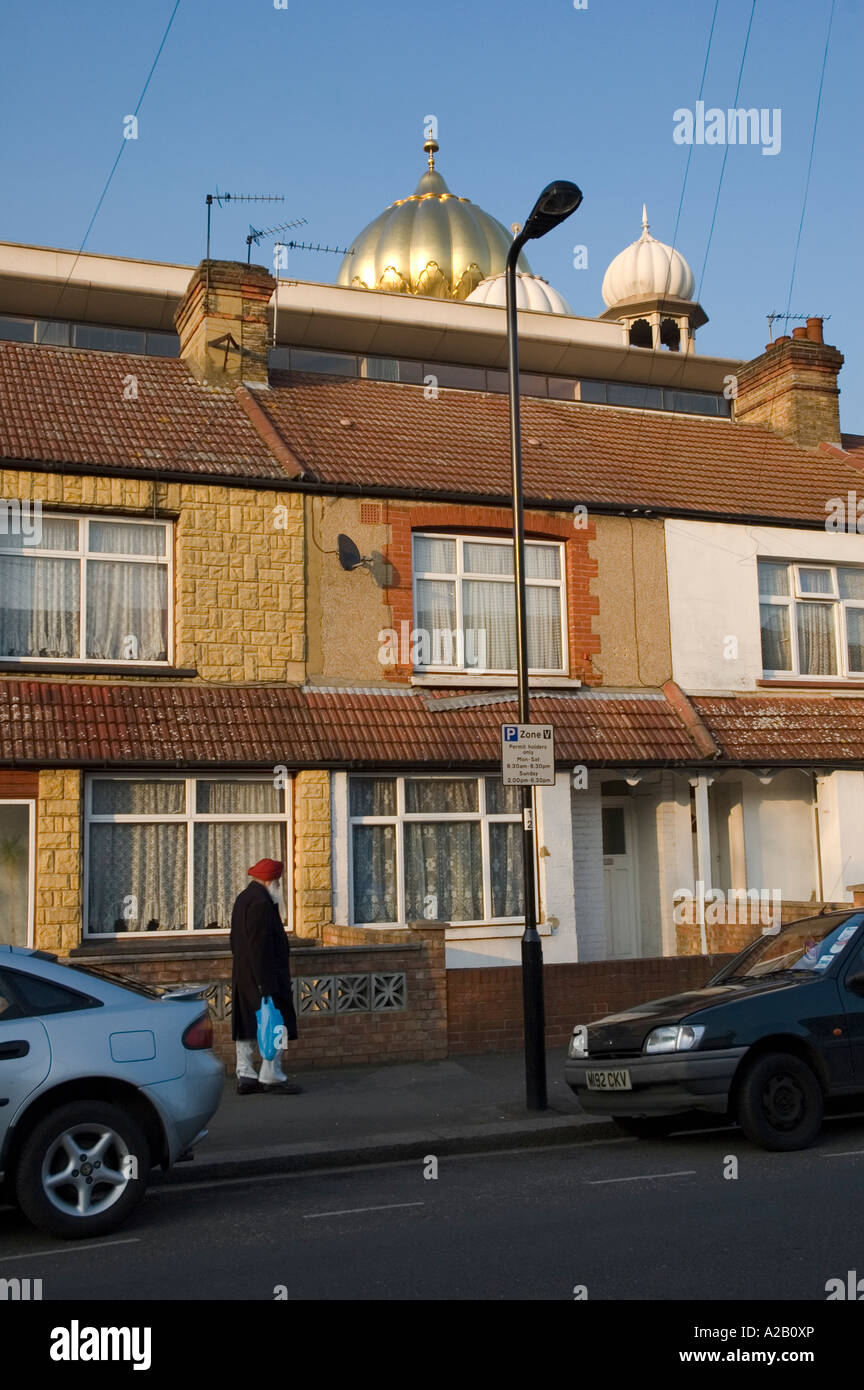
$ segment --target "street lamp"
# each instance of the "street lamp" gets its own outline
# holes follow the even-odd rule
[[[527,725],[530,716],[525,583],[524,504],[522,479],[516,281],[517,260],[526,241],[541,238],[577,210],[583,198],[578,186],[567,181],[555,181],[542,191],[524,226],[510,245],[506,262],[506,287],[513,509],[513,529],[519,722]],[[547,1103],[542,947],[536,923],[535,840],[532,786],[522,787],[522,851],[524,907],[524,931],[521,946],[527,1106],[533,1110],[545,1110]]]

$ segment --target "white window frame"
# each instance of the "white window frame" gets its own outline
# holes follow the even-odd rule
[[[5,797],[0,797],[0,806],[18,805],[28,807],[28,914],[26,946],[33,949],[35,942],[36,830],[36,798],[20,797]]]
[[[864,679],[864,668],[856,670],[849,666],[847,610],[852,609],[864,609],[864,599],[843,599],[839,592],[839,569],[864,569],[860,566],[830,563],[786,560],[778,557],[760,556],[759,563],[786,566],[789,580],[789,593],[781,595],[758,594],[759,605],[785,608],[788,614],[790,641],[791,667],[783,670],[772,670],[763,667],[763,679],[793,678],[815,684],[852,679]],[[837,670],[830,674],[809,674],[801,671],[798,637],[796,605],[808,603],[830,604],[833,608],[833,629]],[[801,582],[801,570],[817,570],[827,573],[831,580],[831,592],[819,594],[804,591]],[[760,643],[761,639],[761,616],[760,612]]]
[[[260,814],[214,814],[197,812],[195,808],[196,790],[198,782],[273,781],[257,771],[222,773],[217,770],[189,775],[182,773],[125,774],[119,773],[91,774],[85,781],[84,802],[83,935],[85,940],[133,939],[141,937],[177,940],[213,936],[226,937],[231,928],[196,929],[191,924],[183,931],[123,932],[91,931],[89,921],[90,827],[95,824],[182,824],[186,826],[186,896],[187,922],[194,922],[194,830],[196,825],[211,823],[269,823],[285,826],[286,861],[283,879],[285,902],[286,930],[291,932],[294,921],[294,888],[291,856],[293,843],[293,780],[290,775],[283,791],[283,809],[279,812]],[[94,782],[103,780],[148,782],[184,782],[184,810],[178,813],[94,815],[92,811],[92,790]],[[238,894],[244,885],[238,884]]]
[[[125,667],[170,667],[173,661],[174,643],[174,523],[170,520],[94,513],[52,512],[44,511],[45,518],[78,522],[78,545],[76,549],[60,550],[31,546],[5,547],[0,534],[0,556],[77,560],[79,568],[79,617],[78,654],[44,658],[38,655],[4,656],[2,661],[29,667],[33,665],[79,664],[83,666],[111,664]],[[92,657],[86,655],[87,635],[87,562],[97,560],[156,565],[166,569],[166,594],[167,622],[166,657],[160,660]],[[89,551],[89,529],[91,523],[125,524],[161,528],[165,533],[165,556],[146,556]]]
[[[453,928],[504,926],[523,922],[523,916],[495,917],[491,915],[492,894],[489,826],[494,823],[521,824],[521,809],[513,813],[495,813],[486,811],[486,777],[492,775],[459,776],[416,773],[404,775],[368,773],[357,773],[347,778],[348,872],[349,919],[353,926],[385,929],[405,927],[406,921],[404,826],[409,823],[454,822],[459,823],[480,822],[481,830],[484,916],[480,920],[452,922]],[[361,922],[356,919],[354,900],[354,826],[395,825],[397,920],[389,922]],[[472,782],[478,786],[478,811],[427,813],[406,811],[405,782],[414,781]],[[354,815],[351,810],[351,780],[371,780],[396,782],[396,811],[390,815]]]
[[[466,580],[499,583],[515,588],[515,576],[471,571],[466,571],[464,565],[464,545],[474,543],[503,546],[512,553],[513,540],[489,535],[418,530],[412,533],[412,612],[416,619],[418,611],[418,582],[424,580],[452,582],[454,586],[455,632],[464,634],[463,585]],[[558,668],[530,668],[530,676],[566,677],[569,673],[569,664],[566,577],[564,542],[539,539],[528,537],[525,545],[540,546],[556,550],[559,558],[559,579],[526,579],[526,588],[553,588],[559,591],[560,636],[562,665]],[[453,573],[420,571],[415,564],[415,541],[421,539],[450,541],[455,543],[456,564]],[[428,663],[414,665],[415,674],[506,675],[515,674],[515,668],[504,668]]]

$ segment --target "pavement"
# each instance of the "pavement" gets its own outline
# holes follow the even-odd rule
[[[293,1172],[445,1155],[577,1143],[619,1134],[609,1121],[584,1115],[563,1079],[564,1048],[555,1048],[547,1052],[548,1110],[539,1113],[526,1109],[523,1053],[488,1054],[435,1061],[311,1070],[289,1074],[305,1089],[298,1096],[236,1095],[234,1075],[228,1074],[222,1103],[192,1161],[178,1165],[162,1178],[162,1182],[212,1181],[251,1173]]]

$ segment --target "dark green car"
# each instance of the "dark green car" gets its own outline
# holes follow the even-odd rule
[[[590,1024],[575,1026],[568,1050],[565,1078],[586,1112],[611,1117],[627,1133],[641,1137],[662,1136],[696,1113],[739,1122],[748,1138],[767,1149],[786,1150],[807,1147],[820,1132],[826,1101],[864,1098],[864,912],[858,909],[810,917],[766,932],[737,955],[702,988],[648,1002]]]

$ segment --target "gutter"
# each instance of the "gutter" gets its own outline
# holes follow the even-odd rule
[[[387,485],[361,484],[316,480],[313,472],[306,467],[302,477],[279,477],[217,473],[194,470],[144,468],[125,465],[105,465],[98,467],[87,464],[26,459],[1,458],[0,469],[27,471],[52,475],[67,473],[74,476],[90,476],[102,479],[124,478],[161,483],[208,486],[312,495],[451,503],[499,508],[509,505],[510,495],[505,492],[492,494]],[[666,507],[656,504],[591,501],[582,495],[563,498],[536,497],[526,494],[525,508],[537,512],[572,512],[574,505],[584,505],[590,515],[627,516],[658,520],[675,519],[824,531],[824,518],[818,519]]]

